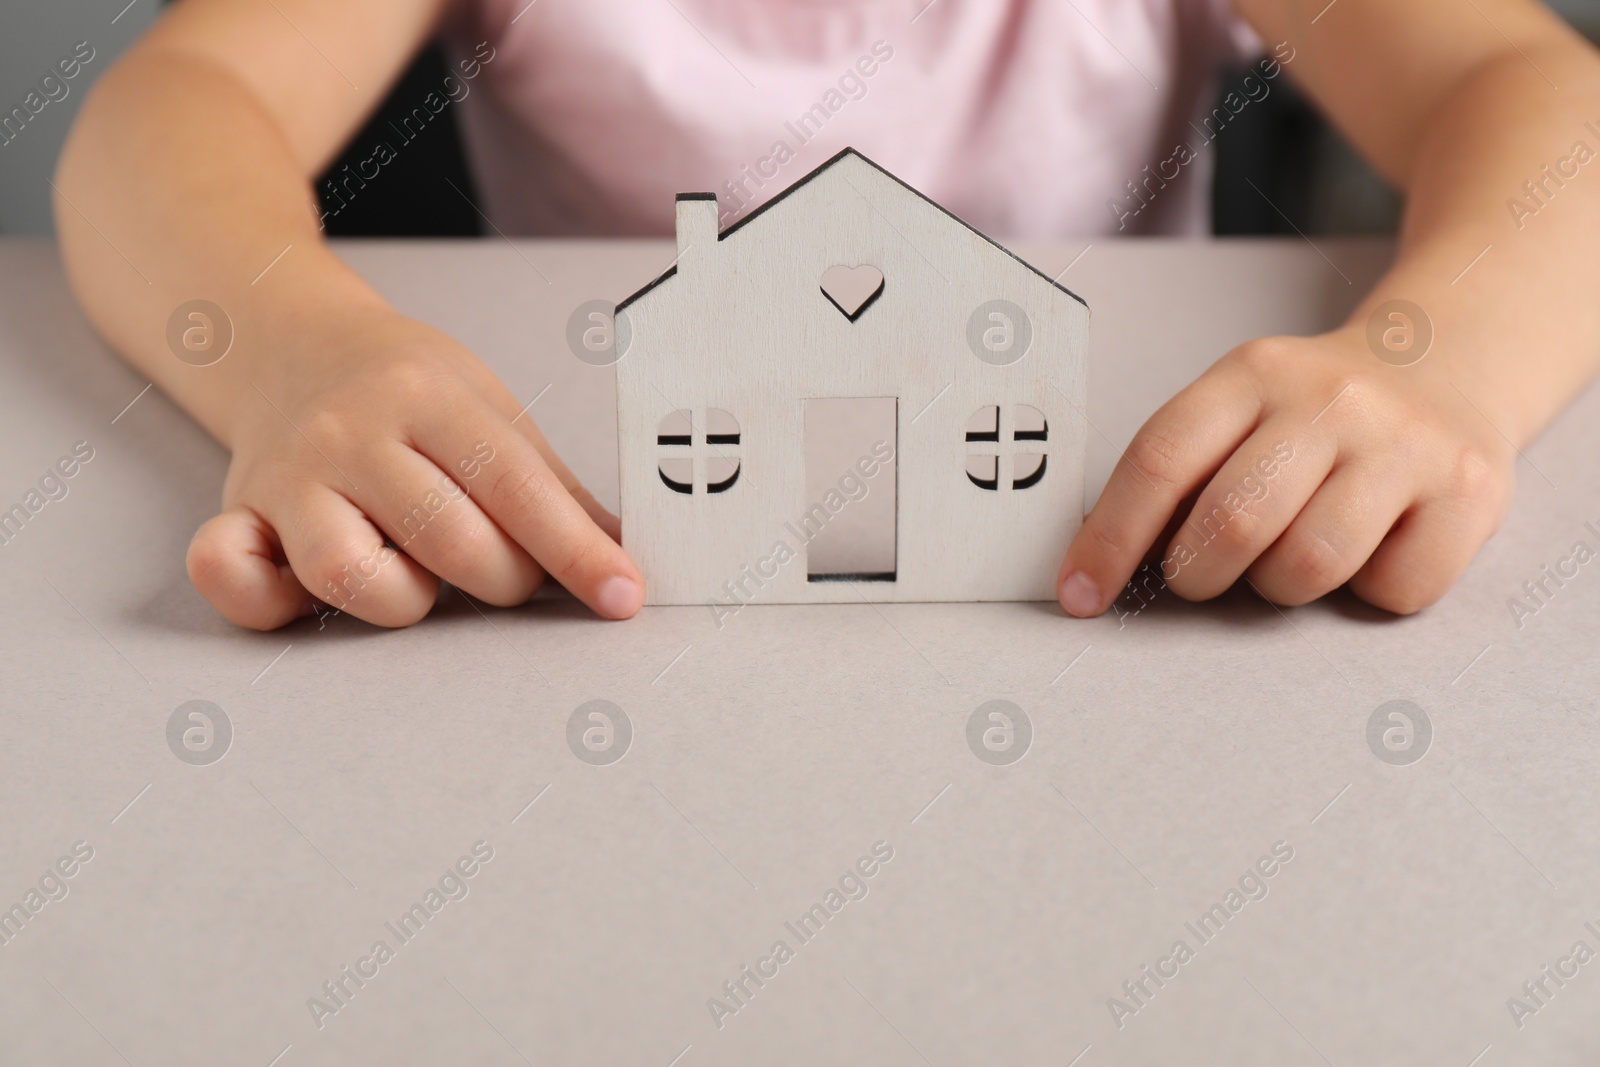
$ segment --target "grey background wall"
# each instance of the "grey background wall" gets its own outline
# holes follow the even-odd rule
[[[67,86],[67,96],[46,105],[21,131],[0,145],[0,234],[50,234],[52,230],[48,178],[84,93],[124,49],[156,20],[162,0],[0,0],[0,118],[12,111],[78,42],[88,41],[95,56]],[[1311,233],[1380,232],[1391,229],[1398,215],[1398,200],[1303,102],[1286,94],[1273,94],[1274,107],[1250,110],[1253,127],[1219,143],[1215,214],[1218,233],[1270,233],[1288,230],[1280,216],[1265,210],[1242,177],[1248,176]],[[373,199],[328,231],[367,234],[444,234],[477,232],[478,221],[462,204],[445,205],[433,195],[410,197],[404,180],[387,182],[387,200]],[[436,190],[442,172],[462,184],[464,171],[452,125],[430,134],[427,151],[413,153],[407,165],[419,169],[414,185]],[[1600,40],[1600,0],[1561,0],[1551,5],[1593,40]],[[420,78],[438,56],[427,52],[411,75]]]
[[[88,89],[124,49],[154,22],[159,12],[159,0],[63,0],[0,0],[0,118],[20,107],[29,91],[38,91],[41,79],[56,72],[57,59],[71,55],[76,44],[87,41],[94,56],[71,81],[63,80],[67,95],[49,102],[21,128],[0,128],[0,151],[0,234],[51,234],[49,179],[70,125]],[[61,90],[52,85],[49,92],[59,97]]]

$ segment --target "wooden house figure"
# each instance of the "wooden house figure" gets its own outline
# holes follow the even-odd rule
[[[852,149],[844,150],[720,235],[715,194],[682,194],[676,204],[677,261],[665,274],[618,305],[615,318],[622,542],[644,574],[650,604],[709,604],[721,614],[749,603],[1054,600],[1060,560],[1083,520],[1088,304]],[[871,515],[868,557],[854,563],[836,535]]]

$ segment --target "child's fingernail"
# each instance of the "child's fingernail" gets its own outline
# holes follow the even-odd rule
[[[1089,617],[1098,614],[1101,609],[1101,595],[1094,581],[1081,571],[1074,571],[1062,582],[1059,591],[1059,598],[1063,607],[1069,614],[1079,617]]]
[[[615,576],[603,581],[596,595],[596,605],[601,614],[613,618],[626,618],[636,613],[642,605],[644,597],[644,591],[639,583],[629,578],[621,576]]]

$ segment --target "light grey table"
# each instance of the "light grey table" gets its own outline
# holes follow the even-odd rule
[[[1515,509],[1452,594],[1417,618],[1391,619],[1343,595],[1283,613],[1245,594],[1194,606],[1166,596],[1132,619],[1069,620],[1047,605],[749,607],[719,630],[705,608],[650,609],[629,625],[598,623],[562,594],[483,614],[452,593],[421,626],[383,633],[346,617],[260,635],[229,628],[188,587],[181,560],[192,530],[215,511],[226,455],[96,340],[71,302],[49,244],[0,244],[0,507],[10,507],[80,439],[95,455],[0,553],[0,908],[22,905],[0,948],[0,1063],[33,1064],[821,1064],[1564,1064],[1593,1063],[1600,1046],[1600,961],[1562,963],[1578,940],[1600,950],[1599,574],[1586,567],[1519,628],[1506,602],[1600,523],[1600,394],[1591,391],[1526,453]],[[1265,332],[1308,332],[1334,323],[1389,254],[1370,242],[1096,243],[1062,278],[1093,306],[1091,491],[1145,415],[1234,343]],[[343,244],[341,252],[404,310],[441,326],[483,355],[533,409],[552,439],[603,499],[615,495],[613,372],[577,361],[561,340],[567,314],[587,298],[619,299],[671,261],[665,242]],[[605,766],[579,760],[567,737],[575,708],[610,700],[632,723],[626,757]],[[1389,700],[1413,701],[1432,728],[1420,762],[1391,764],[1368,746],[1368,719]],[[1010,700],[1032,723],[1025,759],[983,763],[966,740],[975,708]],[[227,715],[191,760],[169,745],[168,720],[189,700],[211,701]],[[826,894],[876,844],[893,858],[838,898]],[[1052,275],[1082,247],[1021,249]],[[1548,991],[1517,1022],[1506,1002],[1541,977]],[[494,857],[465,878],[442,877],[478,843]],[[1226,894],[1281,841],[1272,876]],[[804,939],[789,927],[819,903],[827,925]],[[404,940],[389,928],[418,903],[427,922]],[[1189,929],[1221,902],[1221,933]],[[1578,970],[1557,987],[1543,966]]]

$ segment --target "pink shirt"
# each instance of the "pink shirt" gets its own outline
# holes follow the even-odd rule
[[[485,212],[504,233],[522,235],[670,235],[677,192],[715,191],[724,228],[848,144],[980,229],[999,238],[1058,238],[1113,233],[1206,233],[1214,136],[1226,136],[1227,112],[1202,124],[1220,62],[1247,57],[1260,46],[1221,0],[933,0],[654,0],[461,0],[447,27],[455,57],[490,57],[453,91]],[[1271,92],[1273,75],[1258,75],[1252,100]]]

